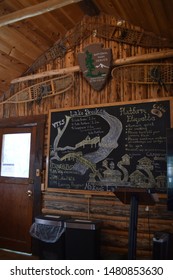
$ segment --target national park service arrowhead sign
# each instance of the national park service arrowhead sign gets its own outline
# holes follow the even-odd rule
[[[103,44],[94,44],[87,46],[84,50],[84,52],[78,54],[78,58],[79,66],[84,76],[89,83],[94,89],[98,91],[102,89],[105,84],[109,74],[112,61],[112,50],[110,49],[105,49],[103,48]]]

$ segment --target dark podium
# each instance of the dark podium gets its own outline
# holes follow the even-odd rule
[[[128,260],[132,260],[136,259],[136,243],[137,233],[138,213],[138,206],[139,204],[144,205],[153,205],[158,201],[157,194],[151,189],[145,188],[125,187],[117,187],[117,188],[114,192],[114,193],[119,200],[125,204],[130,204],[130,223],[128,241],[129,239],[128,246]]]

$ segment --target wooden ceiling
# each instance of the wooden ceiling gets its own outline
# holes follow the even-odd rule
[[[38,57],[51,47],[71,29],[75,27],[86,15],[93,16],[97,15],[101,13],[112,15],[118,19],[125,20],[132,24],[140,27],[147,31],[152,32],[161,37],[173,40],[173,18],[172,14],[173,8],[173,0],[73,0],[75,1],[67,0],[0,0],[0,101],[3,97],[5,92],[9,89],[11,81],[16,78],[21,76],[34,62]]]

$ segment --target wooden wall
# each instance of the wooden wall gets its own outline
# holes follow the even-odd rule
[[[80,218],[98,219],[102,221],[101,238],[101,255],[103,259],[126,258],[127,256],[128,239],[129,217],[129,205],[124,205],[116,198],[114,194],[108,193],[72,192],[73,191],[63,192],[54,192],[42,191],[42,212],[45,213],[61,215],[70,215],[71,217]],[[3,109],[0,114],[2,118],[7,118],[17,116],[27,116],[31,115],[48,114],[49,109],[75,107],[96,104],[103,104],[117,102],[122,102],[127,103],[131,101],[154,99],[173,96],[173,88],[170,84],[167,92],[164,88],[156,84],[130,84],[122,79],[117,81],[110,76],[105,87],[99,92],[93,90],[83,77],[81,72],[75,72],[74,75],[75,80],[74,85],[69,91],[51,98],[44,99],[40,103],[10,104],[3,105]],[[137,244],[137,258],[142,259],[148,259],[152,257],[152,240],[153,234],[157,231],[168,231],[173,233],[173,213],[167,212],[166,201],[166,194],[159,194],[160,201],[154,206],[150,206],[147,212],[145,206],[139,206],[139,212]],[[55,69],[67,68],[78,64],[77,58],[77,54],[83,51],[83,48],[89,44],[100,42],[107,48],[111,48],[114,62],[118,59],[150,53],[158,51],[160,49],[144,48],[139,46],[127,45],[113,41],[90,36],[75,47],[62,58],[58,58],[48,64],[41,67],[38,71],[39,72]],[[81,23],[87,25],[88,21],[112,24],[117,24],[116,18],[104,15],[92,18],[85,17]],[[14,91],[21,90],[34,82],[27,82],[19,83],[14,87]],[[48,123],[45,129],[45,160],[47,155]],[[162,62],[171,62],[171,59],[162,59]],[[44,162],[44,169],[46,168],[45,164],[46,160]],[[35,83],[41,80],[34,80]],[[128,27],[135,28],[133,26]]]

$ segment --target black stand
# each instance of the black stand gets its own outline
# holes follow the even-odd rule
[[[114,193],[124,204],[130,204],[130,221],[129,232],[128,241],[129,239],[128,246],[128,260],[132,260],[136,259],[136,244],[137,234],[138,214],[138,207],[139,203],[142,205],[154,205],[157,200],[156,194],[152,193],[150,193],[150,191],[151,190],[142,188],[120,187],[119,189],[118,187]]]
[[[138,197],[137,197],[134,195],[133,194],[131,198],[130,209],[130,222],[129,233],[128,254],[128,259],[131,260],[136,259],[136,246],[137,232],[138,214]]]

